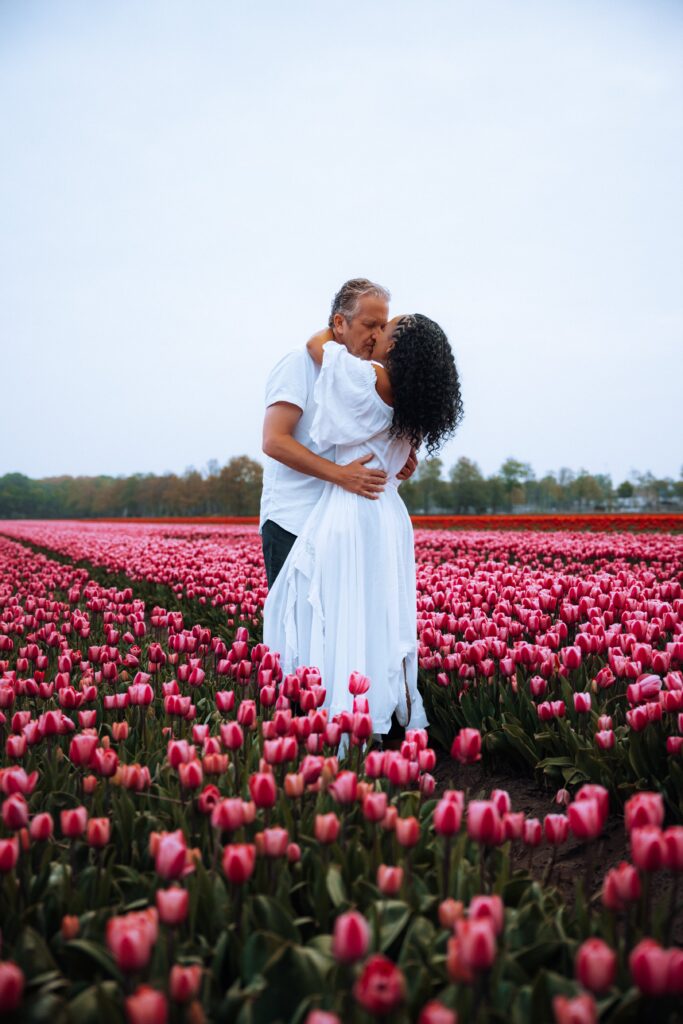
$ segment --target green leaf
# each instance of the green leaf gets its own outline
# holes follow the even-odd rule
[[[84,939],[74,939],[65,944],[65,952],[78,955],[84,957],[91,962],[91,973],[92,971],[92,962],[121,984],[123,983],[123,978],[112,957],[103,947],[94,942]]]
[[[326,879],[326,883],[327,891],[332,902],[335,907],[339,907],[346,902],[346,894],[340,866],[336,864],[332,864],[328,869]]]
[[[380,900],[373,903],[373,908],[378,917],[380,924],[380,950],[385,953],[398,938],[409,922],[411,914],[411,909],[409,905],[399,900]]]

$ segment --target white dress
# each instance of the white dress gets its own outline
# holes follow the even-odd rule
[[[283,671],[288,674],[300,665],[315,666],[320,670],[330,716],[352,709],[353,699],[347,686],[351,672],[358,671],[369,677],[371,684],[367,695],[375,733],[388,733],[393,711],[401,724],[420,729],[428,724],[417,682],[416,591],[413,528],[395,477],[407,460],[410,444],[389,435],[394,411],[377,394],[373,365],[350,355],[342,345],[328,341],[314,394],[317,407],[310,433],[318,446],[335,445],[335,462],[344,465],[371,452],[374,457],[366,466],[384,469],[389,481],[378,500],[365,499],[328,482],[309,516],[267,598],[264,609],[264,643],[280,654]]]

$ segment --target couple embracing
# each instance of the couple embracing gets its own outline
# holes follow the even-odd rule
[[[419,313],[389,318],[389,291],[365,279],[354,279],[344,284],[333,300],[328,329],[313,336],[305,346],[284,356],[267,379],[263,447],[266,456],[260,522],[269,591],[264,610],[264,643],[280,654],[283,671],[290,674],[300,665],[315,666],[321,672],[330,718],[353,707],[348,680],[354,670],[370,678],[368,701],[376,738],[389,733],[393,714],[404,727],[421,728],[428,724],[417,683],[416,578],[412,524],[397,487],[416,469],[416,453],[422,444],[431,455],[454,431],[463,414],[459,380],[448,338],[437,324]]]

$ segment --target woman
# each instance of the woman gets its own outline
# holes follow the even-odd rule
[[[389,483],[375,502],[328,483],[294,545],[266,600],[264,611],[264,643],[280,653],[283,671],[289,674],[300,664],[320,668],[330,717],[353,707],[348,685],[350,673],[357,670],[371,679],[368,698],[375,734],[387,734],[394,712],[400,724],[416,729],[428,725],[417,683],[416,593],[413,529],[395,479],[413,448],[424,444],[431,455],[455,429],[462,416],[459,379],[447,338],[439,326],[421,314],[394,318],[386,327],[369,363],[352,356],[325,331],[308,342],[308,352],[322,367],[315,389],[317,408],[311,432],[314,441],[321,446],[336,445],[336,463],[345,464],[371,452],[374,457],[368,466],[385,470]]]

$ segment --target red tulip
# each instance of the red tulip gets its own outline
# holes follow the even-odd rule
[[[33,841],[46,841],[52,836],[54,827],[52,816],[47,812],[43,812],[36,815],[30,820],[29,831],[30,836]]]
[[[632,980],[644,995],[651,996],[660,996],[666,994],[668,989],[668,981],[669,961],[668,952],[652,939],[646,938],[636,945],[631,952],[629,958],[629,966]]]
[[[171,886],[170,888],[158,890],[156,894],[156,904],[160,921],[168,926],[177,927],[186,920],[189,908],[189,891],[178,886]]]
[[[342,1024],[341,1018],[338,1017],[335,1013],[318,1010],[311,1010],[305,1019],[304,1024]]]
[[[166,1024],[168,1017],[168,1003],[164,994],[146,985],[140,985],[132,995],[126,997],[125,1002],[126,1021],[130,1024]]]
[[[155,869],[158,875],[166,880],[179,878],[187,873],[188,852],[184,836],[181,830],[168,833],[162,833],[159,837],[155,853]]]
[[[406,991],[405,979],[401,971],[387,958],[380,954],[374,954],[365,964],[361,974],[354,987],[354,996],[358,1003],[369,1013],[379,1017],[387,1016],[397,1010],[404,1002]]]
[[[671,826],[662,833],[664,844],[664,866],[671,871],[683,871],[683,826]]]
[[[382,792],[369,792],[363,800],[362,809],[365,819],[372,822],[380,822],[384,817],[386,812],[388,801],[387,793]]]
[[[594,839],[602,833],[603,823],[599,805],[597,799],[586,799],[571,803],[567,809],[567,814],[571,831],[578,839]]]
[[[471,972],[487,970],[491,967],[495,959],[497,949],[494,919],[487,917],[481,917],[467,920],[462,919],[457,922],[456,929],[456,936],[460,945],[460,954],[465,965]]]
[[[522,838],[524,842],[527,846],[534,847],[538,846],[542,840],[542,827],[540,821],[535,818],[527,818],[524,823]]]
[[[98,737],[88,734],[79,733],[73,736],[70,742],[69,749],[69,757],[73,764],[83,767],[88,766],[98,743]]]
[[[231,690],[226,691],[217,691],[215,694],[215,701],[218,710],[223,713],[228,713],[233,710],[235,702],[235,693]]]
[[[268,857],[274,858],[285,856],[287,852],[289,841],[289,834],[287,829],[279,827],[265,828],[262,833],[256,834],[262,836],[263,854]]]
[[[614,950],[599,938],[589,938],[578,949],[575,962],[576,977],[582,986],[595,994],[601,994],[605,992],[613,985],[616,973],[617,963],[617,956]]]
[[[458,1019],[455,1011],[450,1009],[440,1002],[436,1000],[432,1000],[423,1007],[418,1018],[418,1024],[457,1024]]]
[[[498,845],[503,839],[503,827],[502,820],[493,802],[480,800],[469,801],[467,808],[467,831],[470,838],[486,845]]]
[[[368,923],[361,913],[355,911],[351,911],[341,914],[335,921],[332,945],[332,953],[336,960],[345,964],[352,964],[364,958],[368,951],[370,939],[370,931]]]
[[[439,834],[445,836],[452,836],[458,833],[461,825],[462,811],[461,805],[452,801],[441,799],[434,810],[433,822],[435,831]]]
[[[158,938],[157,913],[155,909],[149,908],[143,911],[133,912],[110,918],[106,925],[105,934],[106,943],[121,970],[134,972],[144,969],[149,962],[153,947]]]
[[[81,806],[74,809],[64,810],[60,811],[60,825],[62,833],[65,837],[77,838],[85,834],[88,815],[86,806]]]
[[[90,818],[87,823],[87,834],[86,832],[87,843],[94,848],[103,848],[110,842],[111,822],[109,818]]]
[[[244,806],[243,801],[239,798],[226,798],[217,803],[212,812],[211,821],[212,827],[223,832],[234,832],[244,824]]]
[[[496,935],[502,932],[504,924],[504,906],[501,897],[496,895],[487,896],[481,895],[472,898],[468,910],[468,915],[470,920],[474,920],[482,918],[487,919],[493,924]]]
[[[356,773],[352,771],[342,771],[337,776],[333,783],[329,786],[329,791],[339,804],[348,804],[352,803],[356,800],[358,779]]]
[[[6,746],[6,751],[8,758],[18,760],[25,756],[28,744],[26,735],[11,735],[7,737]]]
[[[182,763],[178,765],[178,774],[181,787],[186,790],[191,790],[198,789],[203,784],[203,771],[201,763],[197,760],[193,760],[186,763]]]
[[[577,713],[582,714],[590,713],[591,709],[591,697],[590,693],[584,692],[578,692],[573,694],[573,698],[574,708]]]
[[[490,800],[492,801],[501,817],[507,813],[511,812],[512,805],[510,796],[507,790],[495,789],[490,793]]]
[[[252,844],[230,844],[224,848],[222,862],[223,872],[231,883],[239,885],[244,884],[252,875],[255,867],[256,847]]]
[[[596,732],[594,739],[598,748],[606,750],[611,749],[615,746],[615,733],[611,730],[604,730]]]
[[[13,1012],[21,1003],[24,986],[24,973],[14,961],[0,961],[0,1013],[4,1014]]]
[[[607,872],[603,884],[602,900],[605,907],[611,910],[622,911],[628,904],[636,902],[640,899],[641,891],[640,877],[635,867],[628,862],[622,861],[617,867]]]
[[[661,793],[641,791],[627,800],[624,808],[626,829],[630,832],[634,828],[650,825],[661,826],[664,820],[665,813],[663,799]]]
[[[471,764],[475,763],[481,759],[481,744],[482,740],[480,731],[472,728],[462,728],[454,740],[451,749],[451,757],[463,764]]]
[[[28,805],[23,795],[19,793],[14,793],[3,801],[1,813],[4,825],[11,831],[16,831],[27,826],[29,818]]]
[[[553,998],[553,1010],[555,1024],[597,1024],[598,1018],[596,1005],[592,995],[584,994],[573,998],[558,995]]]
[[[543,825],[545,837],[548,842],[553,845],[559,845],[567,840],[569,829],[569,820],[565,815],[557,814],[550,814],[545,816]]]
[[[169,979],[169,992],[172,999],[178,1003],[186,1003],[197,997],[201,984],[203,970],[201,966],[197,964],[182,966],[175,964],[171,969]]]
[[[0,839],[0,873],[6,873],[14,869],[18,860],[19,852],[19,842],[17,836],[10,839]]]
[[[402,867],[394,867],[382,864],[378,866],[377,875],[377,886],[381,893],[386,896],[394,896],[398,894],[403,883],[404,872]]]
[[[404,818],[397,817],[395,825],[395,830],[396,838],[400,846],[409,848],[414,846],[420,841],[420,825],[418,819],[412,816]]]
[[[116,752],[112,749],[106,749],[102,747],[96,747],[91,758],[91,768],[99,775],[106,778],[112,777],[115,773],[117,769],[119,760]]]
[[[503,834],[503,840],[519,840],[523,837],[525,821],[526,820],[524,812],[508,812],[502,816]]]
[[[340,821],[336,814],[332,813],[321,815],[316,815],[314,825],[314,833],[317,841],[326,845],[336,842],[340,829]]]
[[[269,772],[262,772],[253,774],[249,778],[249,789],[251,797],[257,807],[266,808],[270,808],[274,806],[277,798],[277,788],[274,776]]]
[[[634,865],[642,871],[655,871],[660,869],[664,864],[666,853],[666,849],[662,831],[657,825],[648,825],[633,829],[630,836],[631,848],[631,855]]]

